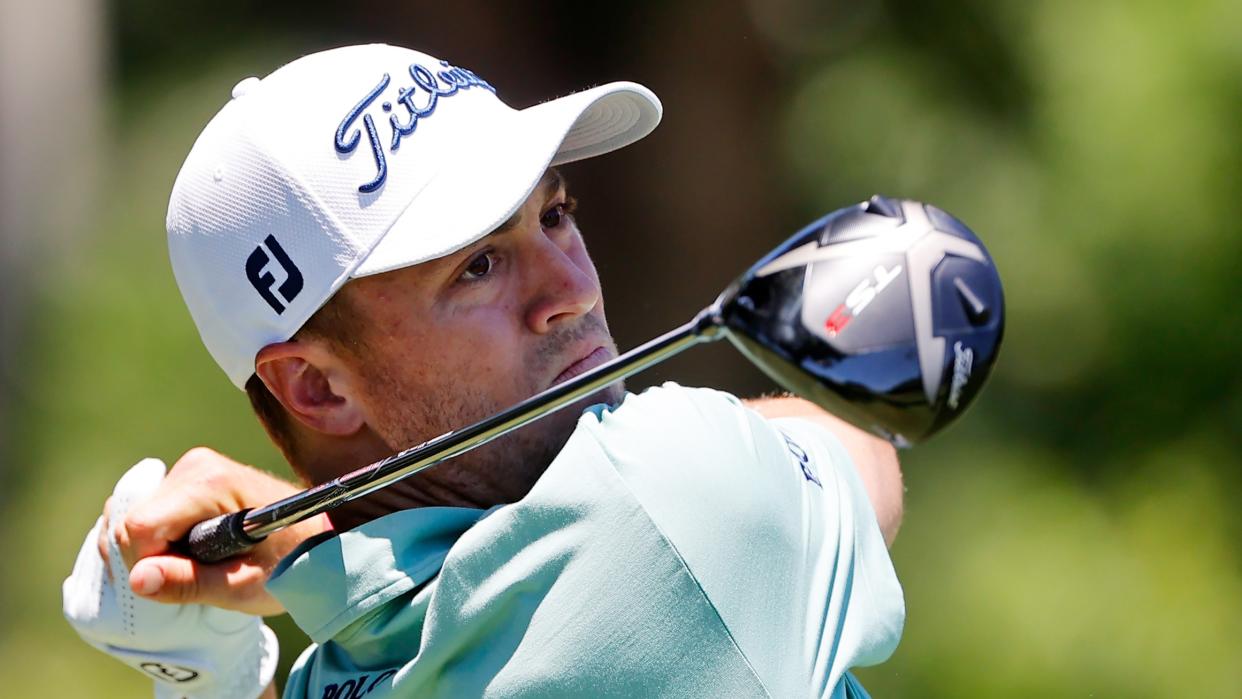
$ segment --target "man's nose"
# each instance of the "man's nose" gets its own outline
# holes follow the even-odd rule
[[[536,333],[547,333],[563,321],[571,320],[592,310],[600,299],[600,289],[593,271],[582,266],[591,264],[584,251],[581,252],[582,261],[578,261],[565,249],[548,238],[540,235],[540,240],[531,269],[531,284],[535,291],[527,312],[527,324]]]

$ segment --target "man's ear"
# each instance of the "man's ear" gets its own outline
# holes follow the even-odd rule
[[[311,430],[333,436],[347,436],[355,433],[365,425],[365,417],[352,387],[351,376],[335,355],[314,343],[291,340],[266,346],[256,355],[256,373],[273,395],[294,418]]]

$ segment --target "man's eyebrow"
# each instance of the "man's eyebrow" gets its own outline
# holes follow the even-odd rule
[[[551,195],[566,185],[566,180],[556,168],[549,168],[545,173],[531,196],[539,195],[542,199],[546,199]],[[506,233],[516,227],[520,222],[525,201],[519,209],[503,223],[488,234],[488,237]]]

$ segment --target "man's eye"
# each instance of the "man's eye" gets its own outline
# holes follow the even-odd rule
[[[540,221],[542,228],[551,229],[558,227],[561,223],[565,213],[563,204],[558,204],[550,209],[542,215]]]
[[[477,256],[471,260],[463,272],[463,278],[467,280],[475,280],[480,279],[488,274],[492,270],[494,261],[492,253],[487,252]]]
[[[577,202],[573,196],[565,196],[564,200],[549,209],[541,216],[540,221],[542,227],[546,229],[554,229],[564,223],[565,219],[573,214],[576,210]]]

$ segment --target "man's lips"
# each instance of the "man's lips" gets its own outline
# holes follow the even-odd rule
[[[611,353],[605,346],[597,346],[587,355],[576,361],[564,370],[552,381],[552,385],[556,385],[573,378],[599,366],[611,359]]]

